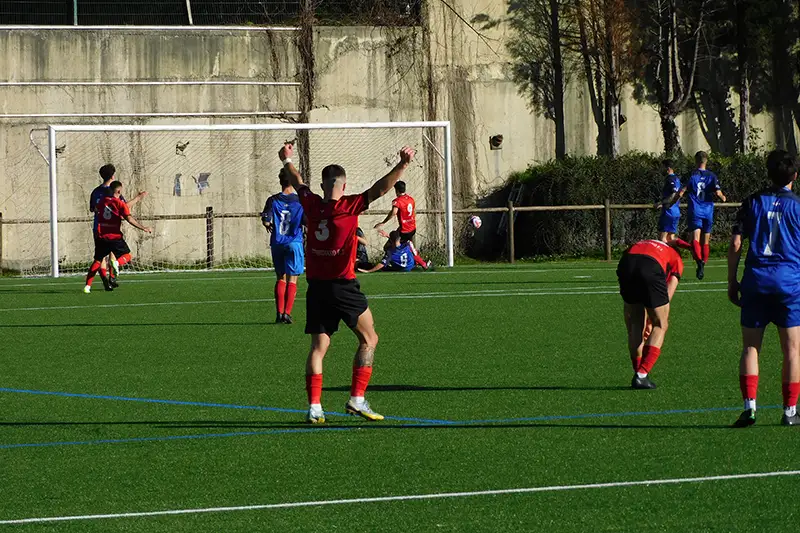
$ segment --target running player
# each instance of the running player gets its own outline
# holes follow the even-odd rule
[[[366,273],[372,273],[382,270],[400,272],[410,272],[417,264],[414,258],[415,252],[411,240],[403,244],[398,231],[393,231],[389,234],[388,241],[388,248],[382,261],[373,267],[368,269],[358,268],[359,272]]]
[[[699,150],[694,157],[698,168],[692,173],[688,181],[681,190],[681,195],[689,191],[688,204],[688,211],[689,229],[692,233],[692,253],[697,265],[696,277],[701,280],[704,278],[704,268],[709,258],[711,234],[713,224],[714,204],[712,193],[723,202],[727,201],[726,197],[722,191],[716,175],[706,169],[708,161],[708,153]],[[702,236],[702,249],[701,246],[701,234]]]
[[[392,203],[392,209],[383,221],[375,225],[375,229],[381,230],[384,225],[394,218],[398,220],[398,229],[402,243],[406,243],[412,240],[416,233],[416,216],[415,199],[406,193],[406,184],[402,181],[398,181],[394,186],[396,197]],[[430,262],[426,262],[414,249],[415,255],[414,260],[425,269],[430,268]]]
[[[800,417],[797,413],[797,403],[800,392],[800,199],[791,191],[798,174],[798,163],[786,152],[781,150],[770,153],[767,163],[769,176],[774,186],[748,197],[738,213],[728,253],[728,294],[731,301],[741,308],[741,320],[743,347],[740,362],[740,387],[744,402],[744,411],[733,427],[748,427],[756,422],[756,398],[759,375],[758,359],[766,326],[773,322],[777,327],[783,356],[782,386],[784,411],[781,423],[789,426],[800,425]],[[738,267],[742,251],[743,238],[750,242],[741,283],[738,282]]]
[[[130,250],[123,237],[121,230],[121,223],[123,219],[135,227],[147,233],[152,233],[151,229],[142,225],[132,216],[127,203],[122,200],[122,184],[118,181],[114,181],[108,186],[111,194],[103,199],[96,208],[99,214],[99,221],[96,231],[94,261],[91,265],[86,280],[85,293],[90,293],[93,280],[100,269],[102,260],[111,253],[115,255],[120,266],[128,263],[131,259]],[[106,290],[114,290],[108,286]]]
[[[114,165],[110,164],[106,164],[99,169],[99,173],[102,180],[101,184],[93,190],[90,196],[89,211],[94,214],[93,229],[93,239],[97,241],[97,229],[99,222],[99,214],[97,207],[101,201],[111,194],[109,185],[114,181],[116,169]],[[118,273],[119,266],[113,253],[107,258],[103,258],[99,272],[103,280],[104,286],[117,287],[116,276]],[[143,191],[138,194],[134,199],[128,202],[122,196],[121,201],[126,202],[130,208],[148,194]],[[112,271],[113,276],[109,279],[107,276],[108,259],[111,260],[112,268],[116,264],[116,271]],[[97,243],[95,241],[95,247],[97,247]]]
[[[656,385],[648,377],[660,354],[668,326],[670,304],[683,272],[683,262],[675,246],[679,246],[675,240],[670,245],[654,240],[645,240],[635,244],[624,253],[617,270],[621,295],[624,301],[624,318],[628,336],[628,348],[634,372],[631,385],[635,389],[655,389]],[[644,341],[646,327],[650,332]],[[651,326],[647,324],[648,318]]]
[[[387,193],[403,174],[415,155],[414,150],[405,146],[400,152],[400,161],[390,172],[361,194],[345,196],[347,181],[345,170],[341,166],[331,165],[322,170],[323,198],[311,192],[292,162],[293,144],[285,144],[278,155],[289,174],[290,182],[297,191],[308,221],[308,262],[307,275],[308,279],[306,333],[311,335],[311,346],[306,365],[306,386],[309,403],[307,421],[311,423],[324,423],[325,417],[321,402],[323,361],[331,342],[331,337],[338,329],[341,320],[354,332],[359,341],[359,347],[354,359],[350,398],[345,407],[346,413],[358,415],[368,420],[383,420],[383,416],[373,411],[364,397],[371,376],[375,350],[378,340],[371,311],[355,275],[356,237],[359,216],[373,202]]]
[[[680,207],[679,203],[684,193],[681,188],[680,178],[674,173],[672,160],[665,160],[661,162],[664,170],[667,174],[662,191],[662,201],[656,204],[656,208],[663,209],[658,222],[659,238],[662,242],[669,242],[675,239],[678,230],[678,226],[680,218]]]
[[[297,194],[291,185],[286,170],[281,170],[279,177],[282,192],[272,196],[267,200],[262,215],[262,223],[267,231],[271,233],[270,241],[271,251],[277,279],[274,290],[276,307],[276,323],[293,324],[291,315],[297,291],[297,280],[304,270],[303,227],[303,219],[304,213]]]

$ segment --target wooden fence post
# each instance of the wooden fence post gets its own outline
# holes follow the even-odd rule
[[[0,273],[2,273],[3,269],[3,215],[1,211],[0,213]]]
[[[610,199],[606,199],[604,209],[605,213],[604,232],[605,252],[606,260],[611,262],[612,256],[611,224],[611,203]]]
[[[508,219],[507,226],[508,238],[509,260],[511,264],[515,264],[515,232],[514,228],[515,216],[515,207],[513,201],[508,201]]]
[[[213,268],[214,260],[214,218],[213,207],[209,206],[206,209],[205,217],[206,221],[207,252],[206,261],[206,268],[209,270]]]

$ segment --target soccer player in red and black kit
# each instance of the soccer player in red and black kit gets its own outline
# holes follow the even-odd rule
[[[140,224],[131,214],[128,204],[122,200],[122,182],[114,181],[109,185],[110,195],[103,198],[95,208],[98,215],[98,223],[96,229],[94,260],[90,267],[86,280],[85,293],[90,293],[93,280],[100,269],[102,260],[112,252],[121,266],[128,263],[131,259],[130,250],[123,237],[121,230],[121,224],[123,219],[135,227],[147,233],[152,233],[151,229]]]
[[[670,304],[684,269],[682,258],[675,247],[679,246],[689,248],[689,244],[682,241],[673,241],[669,244],[654,240],[645,240],[635,244],[624,253],[617,270],[621,295],[624,301],[624,316],[628,337],[628,346],[634,373],[631,385],[633,389],[655,389],[656,385],[648,377],[660,354],[668,326]],[[650,333],[644,341],[646,328]]]
[[[412,241],[416,233],[416,214],[415,199],[406,193],[406,184],[402,181],[398,181],[394,186],[396,197],[392,203],[392,209],[381,223],[376,224],[373,228],[379,230],[393,218],[397,218],[398,222],[398,229],[402,244]],[[423,268],[427,269],[431,266],[430,262],[426,262],[419,254],[412,244],[415,262]]]
[[[339,165],[326,166],[322,172],[323,198],[311,192],[292,162],[294,146],[288,143],[279,151],[279,157],[290,176],[290,182],[297,192],[307,218],[307,272],[308,288],[306,301],[307,313],[305,332],[312,337],[306,368],[306,383],[309,405],[307,421],[311,423],[324,423],[325,417],[321,402],[323,361],[331,342],[331,337],[338,329],[341,320],[358,336],[359,344],[354,360],[350,398],[345,407],[347,413],[360,416],[368,420],[383,420],[383,416],[373,411],[364,397],[371,376],[375,350],[378,338],[366,297],[361,291],[354,270],[356,256],[358,217],[373,202],[386,194],[399,179],[414,157],[415,151],[407,146],[400,151],[400,162],[387,174],[366,191],[356,195],[345,195],[347,180],[345,170]]]

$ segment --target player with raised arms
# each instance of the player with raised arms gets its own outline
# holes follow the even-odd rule
[[[402,244],[412,241],[417,232],[416,217],[416,206],[414,198],[407,194],[405,181],[398,181],[394,186],[396,197],[392,202],[392,208],[383,221],[375,225],[374,228],[379,230],[392,219],[396,218],[398,222],[398,230]],[[414,258],[416,263],[424,269],[428,269],[432,264],[424,260],[414,248]]]
[[[141,225],[131,214],[129,206],[122,198],[123,184],[117,180],[109,184],[110,195],[103,198],[96,208],[99,214],[99,221],[96,232],[94,259],[86,278],[85,293],[90,293],[93,280],[100,269],[102,260],[110,254],[114,253],[120,266],[128,263],[131,259],[130,250],[123,237],[121,230],[122,220],[147,233],[152,233],[151,228]]]
[[[668,327],[670,304],[683,272],[684,266],[680,255],[675,247],[679,246],[678,241],[673,241],[669,244],[655,240],[645,240],[635,244],[626,251],[619,263],[617,271],[621,295],[624,302],[624,319],[627,332],[629,353],[634,372],[631,387],[635,389],[655,389],[656,385],[648,377],[660,354]],[[645,341],[645,330],[649,333]]]
[[[290,183],[297,191],[307,219],[307,270],[308,288],[306,302],[307,314],[305,332],[311,336],[311,345],[306,364],[306,386],[309,404],[307,419],[309,423],[324,423],[325,416],[321,403],[323,375],[323,360],[331,344],[331,338],[342,321],[353,331],[360,343],[354,358],[350,398],[344,407],[346,412],[372,421],[383,420],[383,416],[373,411],[364,397],[371,375],[378,338],[366,297],[361,291],[355,273],[358,218],[371,203],[383,196],[395,185],[411,162],[415,154],[413,148],[405,147],[400,151],[400,162],[386,175],[361,194],[345,195],[347,180],[345,169],[337,165],[329,165],[322,170],[322,197],[312,192],[306,184],[292,162],[294,146],[288,143],[279,151],[279,157],[289,176]]]
[[[744,402],[744,411],[733,427],[748,427],[756,422],[756,399],[759,375],[758,359],[766,326],[773,322],[777,327],[783,356],[782,387],[784,412],[781,423],[789,426],[800,425],[800,417],[797,413],[797,403],[800,392],[800,199],[791,191],[799,173],[797,162],[784,150],[770,152],[767,160],[768,174],[773,186],[751,196],[744,201],[737,215],[728,252],[728,295],[731,302],[741,307],[741,322],[743,346],[740,361],[740,388]],[[741,258],[743,238],[750,242],[741,283],[738,280],[738,266]]]
[[[708,153],[699,150],[694,157],[698,168],[693,171],[688,181],[680,191],[681,196],[688,191],[688,213],[689,229],[692,233],[691,246],[692,253],[697,265],[696,277],[701,280],[704,278],[704,268],[709,258],[711,234],[713,225],[714,205],[712,193],[723,202],[727,201],[726,197],[720,187],[717,176],[706,168],[708,161]]]
[[[270,235],[270,246],[277,279],[274,290],[276,307],[276,323],[293,324],[291,315],[296,295],[298,278],[304,270],[303,225],[304,212],[298,196],[290,183],[287,171],[282,169],[279,175],[279,181],[283,191],[268,198],[262,213],[262,223]]]

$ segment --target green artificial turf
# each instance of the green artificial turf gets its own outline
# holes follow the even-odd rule
[[[737,310],[725,300],[723,262],[712,262],[702,283],[688,272],[674,300],[666,345],[652,375],[657,391],[630,391],[631,374],[613,263],[467,266],[431,273],[366,275],[360,279],[376,318],[380,339],[369,397],[374,410],[393,418],[377,424],[339,415],[347,399],[355,339],[347,330],[336,335],[325,365],[323,403],[330,416],[322,428],[305,426],[304,362],[307,350],[302,279],[294,326],[273,325],[272,273],[195,273],[122,276],[118,290],[83,295],[81,279],[0,279],[0,388],[0,409],[0,520],[267,504],[652,480],[797,470],[800,429],[780,427],[780,357],[775,330],[768,332],[763,353],[758,425],[745,431],[728,429],[741,408],[737,376],[740,345]],[[381,502],[0,526],[10,531],[575,531],[794,531],[800,476],[778,477]],[[82,394],[90,397],[34,394],[30,391]],[[147,402],[137,399],[197,402],[184,404]]]

